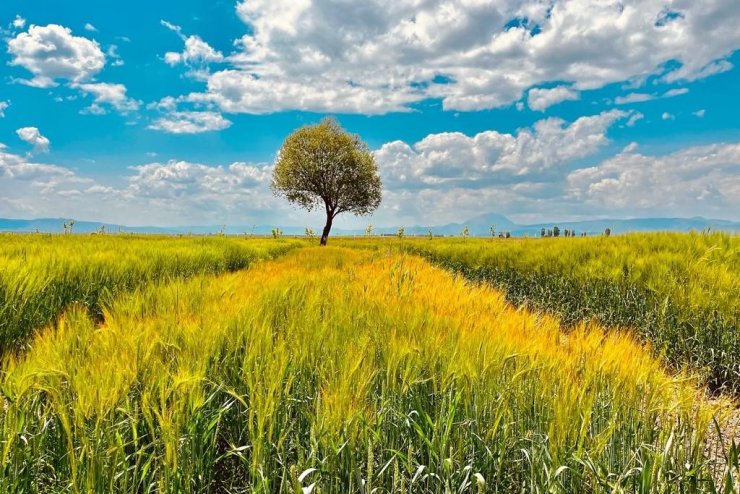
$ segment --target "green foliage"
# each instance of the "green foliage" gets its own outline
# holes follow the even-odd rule
[[[350,212],[357,215],[370,215],[380,204],[382,195],[381,190],[382,186],[373,154],[359,136],[348,133],[333,119],[328,118],[316,125],[304,126],[288,136],[280,149],[271,184],[273,192],[304,209],[311,211],[318,207],[324,207],[327,215],[327,225],[322,236],[322,245],[326,240],[333,220],[339,213]]]

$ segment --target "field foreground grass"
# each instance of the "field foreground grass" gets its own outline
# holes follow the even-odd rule
[[[706,448],[733,449],[710,432],[723,425],[733,405],[699,393],[690,375],[670,375],[652,354],[625,332],[606,332],[596,325],[581,325],[564,334],[557,319],[510,307],[500,293],[484,286],[474,286],[415,256],[336,248],[304,248],[236,273],[151,284],[116,298],[104,310],[101,324],[83,308],[72,306],[56,325],[40,332],[24,355],[7,355],[2,367],[1,492],[715,492],[733,492],[739,462],[705,457]]]

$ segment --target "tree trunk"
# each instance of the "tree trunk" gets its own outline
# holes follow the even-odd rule
[[[325,226],[323,230],[323,231],[320,243],[321,246],[325,246],[327,243],[328,237],[332,226],[333,216],[331,213],[327,212],[327,218]]]

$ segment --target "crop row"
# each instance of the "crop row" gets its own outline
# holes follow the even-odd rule
[[[687,366],[701,374],[703,379],[714,392],[740,393],[740,238],[724,234],[636,234],[609,238],[537,239],[506,241],[448,239],[429,241],[403,241],[403,250],[421,255],[474,281],[488,283],[502,290],[511,303],[557,314],[567,326],[584,321],[594,321],[606,327],[632,330],[676,368]]]
[[[23,350],[34,330],[51,323],[70,305],[78,304],[99,320],[103,314],[103,301],[123,291],[128,291],[149,283],[203,274],[233,271],[246,267],[256,260],[271,258],[300,245],[299,241],[269,241],[214,237],[208,238],[142,237],[115,235],[81,236],[62,235],[0,235],[0,355]]]

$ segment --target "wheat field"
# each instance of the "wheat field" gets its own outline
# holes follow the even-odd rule
[[[21,350],[34,330],[52,322],[71,304],[83,305],[92,314],[102,316],[103,302],[118,293],[128,291],[149,283],[202,274],[227,272],[245,268],[255,261],[274,257],[303,244],[296,241],[241,240],[223,237],[180,238],[163,236],[97,235],[78,236],[45,234],[27,235],[0,234],[0,354]]]
[[[690,367],[714,393],[740,394],[740,237],[724,233],[694,233],[648,233],[622,235],[613,237],[501,239],[461,238],[425,239],[411,238],[381,242],[376,239],[344,241],[348,246],[392,250],[416,254],[478,283],[484,283],[500,289],[512,304],[556,314],[567,327],[587,320],[618,330],[629,328],[672,368]]]
[[[231,240],[261,251],[263,260],[235,272],[220,268],[186,276],[150,278],[111,295],[92,313],[82,300],[69,302],[56,320],[36,330],[21,352],[6,352],[2,364],[0,492],[278,492],[282,493],[461,492],[735,492],[740,465],[729,427],[736,405],[730,397],[709,396],[697,371],[672,369],[631,331],[616,331],[593,322],[564,325],[559,317],[511,305],[500,290],[464,279],[417,256],[388,248],[310,247],[300,242]],[[197,252],[186,239],[169,240]]]

